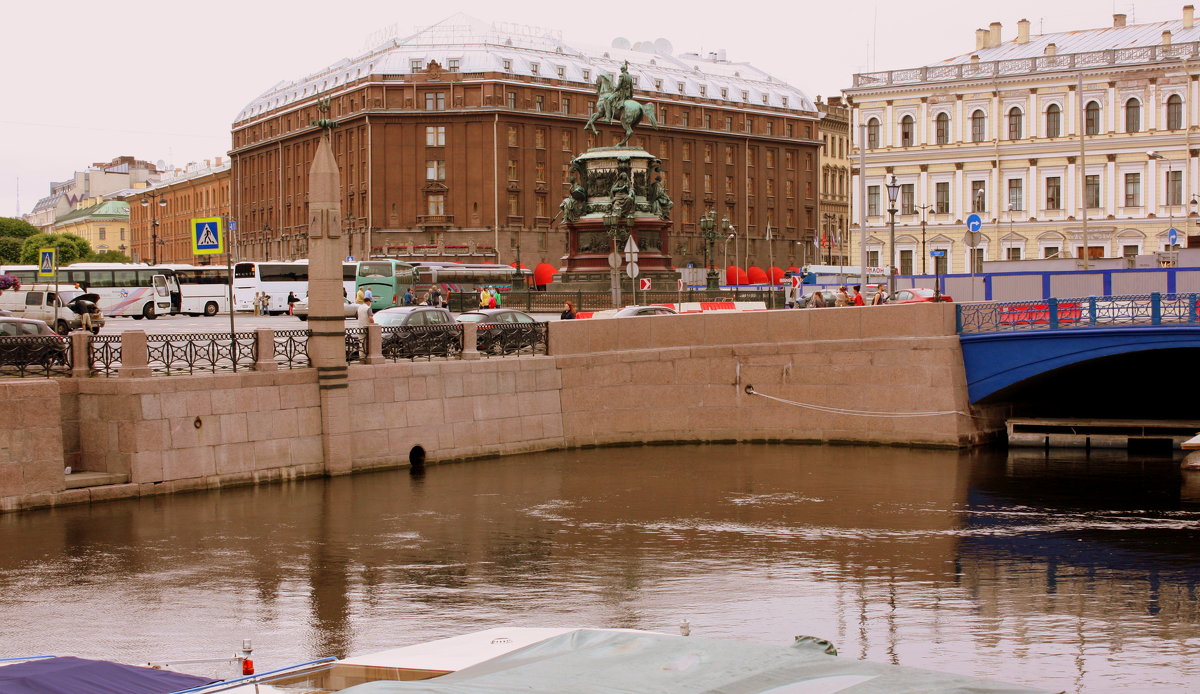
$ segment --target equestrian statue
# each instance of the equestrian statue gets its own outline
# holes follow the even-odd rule
[[[627,60],[622,67],[616,86],[606,74],[601,73],[596,81],[598,97],[596,110],[585,125],[585,130],[591,130],[594,134],[599,135],[594,123],[604,117],[610,124],[618,115],[625,132],[625,136],[618,146],[622,147],[626,146],[633,133],[633,128],[641,122],[643,117],[657,130],[658,125],[655,115],[655,108],[653,104],[642,104],[632,99],[633,91],[633,81],[628,69]]]

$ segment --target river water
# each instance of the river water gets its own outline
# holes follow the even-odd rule
[[[136,661],[228,655],[251,637],[260,671],[314,657],[363,653],[499,625],[627,627],[674,632],[688,619],[694,635],[787,644],[799,633],[829,638],[848,657],[951,671],[1079,692],[1200,690],[1200,473],[1182,473],[1171,459],[984,451],[969,452],[838,446],[714,445],[568,451],[429,467],[422,476],[399,471],[0,515],[0,657],[55,653]]]

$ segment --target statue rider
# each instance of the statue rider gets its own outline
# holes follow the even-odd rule
[[[624,61],[620,73],[612,93],[608,97],[610,108],[610,120],[623,110],[625,101],[633,98],[633,80],[628,68],[628,61]]]

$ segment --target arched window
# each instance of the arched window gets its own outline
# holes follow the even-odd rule
[[[936,115],[935,123],[936,144],[943,145],[949,143],[949,137],[950,123],[949,116],[946,112],[942,112]]]
[[[1125,105],[1125,131],[1131,133],[1140,132],[1140,117],[1141,113],[1140,102],[1134,98],[1130,98]]]
[[[1056,104],[1050,104],[1046,111],[1046,118],[1045,137],[1057,137],[1061,136],[1061,108]]]
[[[971,116],[971,136],[972,142],[983,142],[985,138],[986,122],[986,116],[982,110],[975,110]]]
[[[1172,130],[1183,129],[1183,121],[1182,98],[1177,94],[1173,94],[1167,98],[1167,129]]]
[[[1095,101],[1090,101],[1085,107],[1085,133],[1088,135],[1095,135],[1099,134],[1100,128],[1100,105]]]
[[[913,145],[914,129],[914,122],[911,115],[906,115],[902,117],[900,124],[900,134],[901,146],[909,146]]]
[[[1008,111],[1008,140],[1015,140],[1021,139],[1023,128],[1023,115],[1021,109],[1014,107]]]
[[[880,147],[879,138],[879,120],[875,118],[871,118],[867,124],[867,147],[872,149]]]

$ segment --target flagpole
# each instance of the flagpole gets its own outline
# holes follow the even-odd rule
[[[774,308],[774,294],[775,280],[773,276],[774,263],[773,260],[773,243],[771,229],[770,219],[768,219],[766,230],[766,240],[768,244],[769,262],[768,272],[767,272],[770,288],[770,304],[769,308]]]

